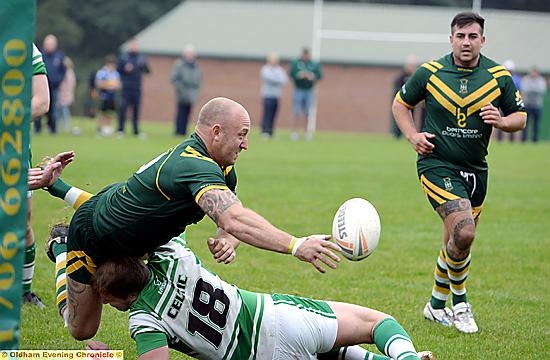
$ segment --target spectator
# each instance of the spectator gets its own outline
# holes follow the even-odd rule
[[[411,55],[406,58],[404,66],[401,72],[398,76],[394,81],[393,85],[392,100],[395,95],[407,81],[417,68],[417,60],[415,56]],[[395,138],[399,138],[403,135],[400,130],[392,116],[392,122],[391,120],[392,128],[392,132]]]
[[[509,71],[512,76],[513,81],[518,91],[522,92],[521,83],[522,83],[521,78],[518,74],[515,73],[515,64],[513,60],[508,59],[503,62],[502,65],[505,69]],[[499,129],[495,129],[497,134],[497,138],[498,142],[503,140],[504,131],[503,131]],[[509,138],[510,142],[513,142],[515,137],[515,133],[514,132],[510,132],[509,134]]]
[[[59,87],[58,100],[56,106],[56,119],[59,128],[63,131],[68,132],[71,127],[71,113],[70,108],[74,101],[74,95],[76,84],[76,78],[74,70],[74,64],[71,58],[67,56],[64,59],[64,64],[66,68],[66,73],[64,78]]]
[[[140,136],[139,123],[139,117],[141,98],[141,92],[142,74],[150,72],[145,56],[139,52],[139,45],[136,38],[131,38],[127,44],[127,52],[122,54],[119,58],[116,69],[120,75],[122,84],[122,91],[121,102],[118,121],[118,136],[124,136],[126,115],[128,108],[132,107],[132,116],[133,132],[135,136]]]
[[[196,60],[196,53],[195,48],[191,45],[187,45],[184,49],[182,56],[177,59],[174,64],[171,75],[171,82],[175,88],[177,105],[175,124],[175,134],[181,136],[186,135],[189,116],[192,110],[192,107],[196,100],[202,83],[202,72]]]
[[[50,107],[47,116],[48,116],[47,125],[52,134],[56,133],[56,109],[59,87],[65,76],[66,70],[64,62],[64,55],[58,48],[58,41],[55,35],[49,34],[44,38],[42,56],[46,67],[50,94]],[[41,133],[42,125],[41,119],[37,119],[34,123],[36,133]]]
[[[322,74],[320,64],[311,60],[309,50],[308,48],[304,48],[302,51],[301,57],[292,62],[290,70],[290,76],[294,82],[295,88],[293,96],[293,107],[294,121],[291,135],[291,139],[297,140],[299,136],[298,131],[300,124],[300,119],[303,119],[306,124],[309,116],[311,106],[314,100],[314,87],[317,81],[322,78]]]
[[[527,125],[522,132],[522,141],[525,142],[528,138],[529,132],[531,132],[531,138],[533,142],[537,142],[539,139],[539,133],[540,121],[546,89],[546,82],[536,67],[533,67],[527,75],[523,77],[521,81],[522,87],[522,95],[527,113],[528,118]]]
[[[275,125],[275,119],[277,112],[279,103],[279,99],[282,93],[282,87],[288,82],[288,78],[285,72],[279,63],[279,55],[272,53],[267,56],[266,64],[261,69],[260,73],[262,85],[261,88],[261,92],[263,99],[263,109],[262,134],[265,138],[269,138],[273,137],[273,132]]]
[[[116,98],[116,91],[121,88],[120,75],[116,69],[116,57],[113,55],[109,55],[105,57],[104,66],[96,73],[95,81],[101,103],[98,119],[98,127],[97,131],[100,136],[109,136],[113,134],[112,122],[113,114],[116,114],[116,106],[115,102]]]

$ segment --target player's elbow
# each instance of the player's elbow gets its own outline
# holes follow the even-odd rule
[[[240,217],[242,206],[237,206],[240,208],[238,209],[234,206],[227,210],[222,214],[218,217],[217,225],[222,229],[235,237],[239,238],[238,234],[242,232],[244,227]]]
[[[97,328],[93,329],[91,327],[81,326],[77,327],[69,326],[69,330],[70,334],[75,340],[82,341],[90,339],[94,337],[97,332]]]
[[[217,225],[222,229],[228,233],[234,236],[239,231],[240,227],[239,221],[238,220],[235,216],[227,214],[229,215],[227,216],[221,216],[219,217]]]
[[[524,114],[521,118],[520,123],[519,130],[521,130],[525,129],[527,122],[527,116],[525,115]]]
[[[37,97],[33,98],[34,106],[32,106],[32,119],[36,119],[39,118],[44,115],[49,111],[50,107],[50,102],[48,97],[40,97],[36,98]]]

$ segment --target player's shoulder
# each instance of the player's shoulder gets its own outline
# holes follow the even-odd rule
[[[480,63],[479,67],[485,70],[491,74],[495,78],[507,77],[511,79],[512,77],[511,73],[502,65],[490,58],[480,54]]]
[[[36,45],[33,42],[32,47],[32,57],[33,75],[36,75],[47,74],[47,70],[46,69],[42,54]]]
[[[32,54],[33,58],[37,57],[38,56],[42,57],[42,54],[36,45],[33,43],[32,45],[33,49]]]
[[[433,59],[425,62],[419,67],[419,71],[423,72],[429,75],[430,74],[436,73],[441,70],[445,68],[451,68],[452,66],[452,61],[450,58],[451,54],[448,54],[443,56],[438,59]]]
[[[212,170],[221,171],[221,169],[217,163],[210,157],[203,142],[196,134],[192,134],[189,138],[176,146],[175,151],[174,158],[185,163],[188,166],[195,168],[212,169]]]

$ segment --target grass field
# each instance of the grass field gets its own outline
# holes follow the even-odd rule
[[[356,263],[343,261],[337,270],[321,275],[310,266],[291,257],[259,250],[243,244],[238,250],[237,260],[231,265],[217,265],[211,259],[204,241],[215,230],[212,222],[206,219],[187,230],[189,244],[209,268],[226,280],[248,290],[297,294],[304,296],[358,303],[390,313],[400,321],[411,335],[418,349],[431,349],[439,359],[542,359],[550,357],[550,281],[548,276],[550,251],[550,144],[492,143],[489,157],[490,169],[489,190],[474,246],[471,273],[468,283],[469,295],[480,329],[479,334],[467,335],[435,325],[423,319],[422,309],[430,294],[433,269],[441,240],[441,222],[427,202],[416,180],[415,155],[406,141],[397,141],[387,135],[319,133],[313,142],[291,142],[285,132],[272,141],[265,141],[254,131],[250,138],[250,150],[241,154],[236,168],[239,178],[238,194],[243,203],[263,215],[277,226],[295,235],[330,232],[334,212],[343,201],[352,197],[366,197],[376,206],[381,216],[382,234],[378,250],[366,260]],[[138,167],[177,142],[168,125],[144,124],[148,139],[142,140],[129,137],[122,139],[95,137],[92,123],[83,123],[86,130],[81,136],[43,134],[32,138],[35,159],[67,149],[76,149],[77,159],[63,175],[70,182],[94,193],[110,182],[125,180]],[[37,265],[33,288],[47,304],[47,309],[40,310],[27,306],[23,308],[20,343],[21,349],[82,349],[84,344],[71,339],[56,311],[53,275],[53,267],[41,249],[51,223],[70,218],[72,211],[43,191],[36,191],[34,197],[33,222],[37,240]],[[128,335],[126,315],[105,306],[101,328],[95,339],[110,343],[112,349],[124,349],[126,359],[136,358],[134,343]],[[172,353],[172,359],[187,359],[184,355]]]

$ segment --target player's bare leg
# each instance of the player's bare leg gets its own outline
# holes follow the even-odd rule
[[[452,296],[454,324],[460,332],[473,333],[479,331],[473,316],[470,305],[467,300],[465,284],[468,276],[471,261],[470,250],[475,237],[476,229],[476,223],[473,217],[471,204],[469,200],[465,199],[459,199],[444,203],[436,209],[439,214],[443,219],[445,232],[444,241],[444,246],[448,277]]]
[[[338,323],[338,331],[335,343],[334,348],[339,348],[352,345],[368,343],[370,344],[374,343],[377,347],[385,356],[373,354],[373,359],[387,359],[387,357],[394,359],[421,359],[414,346],[408,334],[398,322],[390,316],[382,312],[373,309],[351,304],[336,302],[328,302],[337,317]],[[363,350],[366,355],[366,350],[358,347],[353,347],[353,350]],[[353,357],[346,357],[347,360]],[[359,359],[361,354],[357,354]]]
[[[23,280],[22,278],[23,286],[23,295],[22,302],[37,306],[42,309],[46,307],[41,300],[32,290],[32,283],[35,267],[35,248],[36,246],[34,233],[32,227],[32,197],[29,196],[28,199],[26,233],[25,256],[24,261]]]

